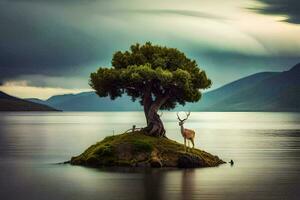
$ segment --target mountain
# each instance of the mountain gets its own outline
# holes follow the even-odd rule
[[[212,91],[204,93],[202,99],[196,103],[189,103],[182,107],[177,107],[176,110],[207,111],[300,111],[300,63],[287,71],[281,72],[263,72],[251,75],[232,82]],[[141,111],[142,109],[138,102],[132,102],[129,96],[124,96],[111,101],[108,97],[100,98],[93,92],[86,92],[78,94],[70,94],[54,96],[45,101],[34,99],[28,99],[31,101],[38,103],[42,103],[53,107],[59,109],[67,111]]]
[[[47,101],[42,100],[37,98],[28,98],[24,100],[28,101],[39,104],[46,105],[47,105]]]
[[[11,96],[5,93],[0,91],[0,111],[57,111],[57,110],[46,105],[36,103],[21,99]]]
[[[195,104],[189,105],[191,110],[198,111],[275,111],[300,111],[300,63],[287,71],[281,72],[267,72],[259,73],[240,79],[210,92],[204,93],[202,100]]]
[[[129,96],[123,96],[122,98],[118,98],[113,101],[108,97],[104,97],[100,98],[93,92],[82,92],[84,93],[74,94],[57,95],[51,97],[45,101],[37,99],[26,99],[33,102],[42,103],[54,107],[54,108],[66,111],[141,111],[142,107],[140,106],[139,102],[132,102]]]

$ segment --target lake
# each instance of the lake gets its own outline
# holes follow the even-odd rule
[[[107,136],[124,132],[135,124],[141,128],[145,122],[143,113],[139,112],[12,112],[2,112],[0,116],[0,195],[1,199],[35,199],[39,200],[48,199],[107,199],[117,200],[121,199],[136,200],[147,199],[151,200],[168,199],[172,200],[211,199],[300,199],[300,113],[230,113],[206,112],[192,113],[184,127],[196,130],[195,146],[218,156],[226,161],[235,160],[235,165],[225,164],[214,168],[192,169],[145,169],[140,170],[130,169],[117,170],[105,169],[97,169],[66,165],[56,163],[69,160],[71,156],[78,155],[91,145]],[[168,137],[183,143],[175,112],[164,112],[162,118],[165,124]]]

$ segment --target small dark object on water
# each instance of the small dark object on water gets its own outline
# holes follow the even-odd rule
[[[234,161],[232,159],[229,163],[232,165],[230,166],[234,165]]]

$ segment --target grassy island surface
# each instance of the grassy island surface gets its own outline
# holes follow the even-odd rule
[[[79,165],[95,167],[120,166],[135,167],[177,167],[181,168],[204,167],[210,167],[217,166],[225,162],[218,158],[219,157],[198,149],[193,149],[189,148],[187,153],[184,150],[184,146],[178,142],[162,137],[161,138],[149,136],[140,131],[135,131],[137,132],[125,133],[118,135],[106,137],[101,141],[91,146],[78,156],[72,157],[70,163],[73,165]]]

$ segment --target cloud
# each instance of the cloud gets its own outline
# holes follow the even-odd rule
[[[141,9],[133,10],[127,9],[129,10],[122,10],[125,12],[129,12],[142,14],[159,15],[178,15],[188,17],[204,18],[221,20],[227,19],[224,17],[212,14],[206,12],[202,12],[197,10],[190,10],[172,9]],[[122,11],[121,9],[120,11]]]
[[[2,83],[8,84],[9,83],[26,83],[26,86],[41,87],[52,87],[57,88],[62,87],[68,89],[86,89],[91,87],[88,84],[88,77],[80,76],[79,77],[73,76],[55,76],[35,75],[20,75],[19,77],[8,79]]]
[[[11,95],[16,96],[20,98],[31,98],[36,97],[34,98],[44,99],[44,100],[54,95],[65,94],[74,94],[82,92],[91,91],[93,90],[89,89],[68,89],[57,87],[39,87],[29,86],[26,81],[9,81],[0,86],[0,91],[2,91]]]
[[[284,21],[290,22],[288,23],[300,24],[300,1],[298,0],[258,0],[264,4],[264,6],[263,6],[252,8],[251,9],[255,10],[261,13],[265,14],[282,15],[287,16],[287,19]]]

